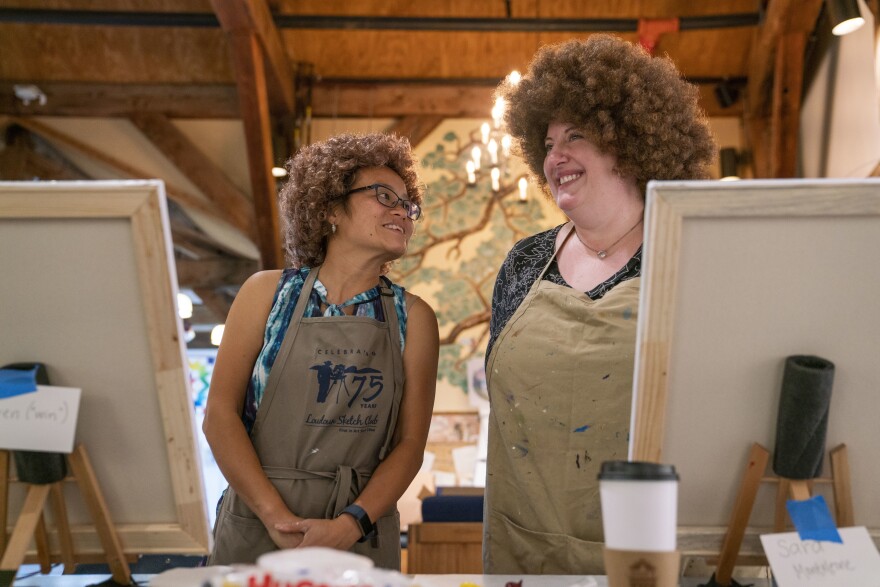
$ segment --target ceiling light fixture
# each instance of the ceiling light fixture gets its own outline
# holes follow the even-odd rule
[[[861,16],[857,0],[826,0],[826,6],[832,27],[832,33],[836,36],[841,36],[846,35],[860,28],[865,22],[864,18]]]
[[[734,181],[740,179],[738,168],[739,159],[737,151],[733,146],[720,149],[719,153],[719,157],[721,181]]]
[[[214,326],[210,333],[211,344],[215,346],[220,346],[224,332],[225,328],[225,324],[219,324]]]
[[[193,313],[193,304],[190,297],[183,293],[178,293],[177,296],[178,314],[181,319],[188,319],[192,317]]]

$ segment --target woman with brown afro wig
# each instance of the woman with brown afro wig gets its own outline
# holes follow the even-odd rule
[[[645,186],[650,179],[704,179],[715,148],[704,116],[697,106],[697,90],[683,81],[670,60],[652,57],[638,47],[609,35],[594,35],[588,38],[540,48],[520,82],[505,81],[495,92],[507,102],[505,121],[533,174],[570,221],[516,243],[504,262],[495,281],[486,372],[491,403],[484,530],[484,571],[490,574],[602,574],[602,535],[597,478],[602,461],[627,458],[635,338],[638,307]]]
[[[372,558],[379,567],[400,569],[400,524],[396,504],[421,466],[433,404],[438,358],[438,326],[432,307],[384,277],[390,263],[404,254],[421,211],[422,189],[409,143],[405,138],[375,134],[338,136],[303,148],[288,164],[289,178],[280,195],[285,245],[291,268],[259,272],[245,282],[231,307],[215,365],[203,429],[228,486],[219,505],[210,564],[253,563],[259,555],[275,549],[318,546],[349,550]]]

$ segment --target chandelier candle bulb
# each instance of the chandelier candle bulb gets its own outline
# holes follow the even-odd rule
[[[521,202],[525,202],[527,198],[527,194],[528,182],[525,177],[521,177],[518,182],[519,198]]]
[[[500,171],[497,167],[491,168],[491,182],[492,190],[496,192],[500,191]]]
[[[467,181],[469,185],[473,185],[476,183],[475,166],[474,162],[471,160],[466,161]]]
[[[498,144],[495,139],[491,139],[488,144],[488,150],[490,155],[491,165],[498,165]]]
[[[509,134],[505,134],[501,140],[502,152],[504,157],[509,157],[511,153],[511,149],[512,139]]]
[[[499,97],[496,100],[491,112],[495,129],[500,128],[502,120],[506,105],[504,99]]]
[[[474,166],[475,171],[479,171],[481,162],[482,152],[479,146],[474,146],[471,152],[472,159]]]
[[[487,121],[481,125],[481,141],[485,146],[489,140],[490,131],[490,127]]]

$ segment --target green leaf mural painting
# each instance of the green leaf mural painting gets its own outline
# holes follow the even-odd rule
[[[455,120],[443,123],[416,148],[422,164],[422,176],[427,186],[423,219],[418,222],[406,256],[395,265],[390,277],[432,304],[437,313],[441,338],[437,409],[467,409],[467,361],[484,356],[488,334],[492,292],[498,270],[511,246],[519,239],[562,223],[566,219],[532,182],[527,199],[520,199],[517,181],[528,173],[525,165],[515,157],[501,179],[501,190],[493,191],[488,173],[478,174],[476,183],[468,185],[466,167],[472,149],[480,140],[478,128],[481,121]]]

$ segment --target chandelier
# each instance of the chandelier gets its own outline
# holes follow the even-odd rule
[[[485,122],[481,125],[479,134],[480,142],[474,145],[470,153],[471,157],[466,163],[467,180],[468,186],[475,186],[480,175],[487,172],[491,180],[491,190],[496,193],[502,191],[503,186],[512,179],[510,164],[512,137],[503,129],[503,118],[506,105],[503,98],[498,97],[493,106],[491,112],[492,123]],[[519,177],[517,184],[520,201],[524,202],[527,196],[528,180],[524,177]],[[520,72],[514,70],[506,77],[511,83],[517,84],[521,78]]]

